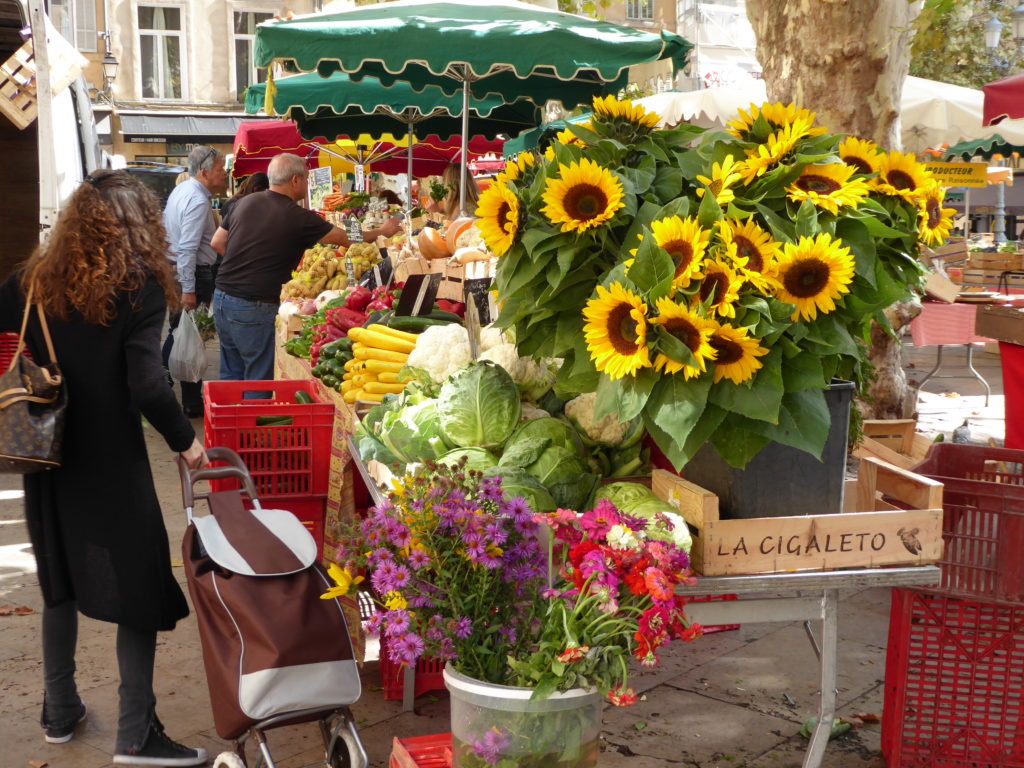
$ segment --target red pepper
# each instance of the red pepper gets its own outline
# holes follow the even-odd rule
[[[391,305],[382,299],[376,299],[367,304],[367,312],[384,311],[391,308]]]
[[[434,302],[437,309],[455,314],[461,317],[464,315],[465,308],[465,304],[461,302],[455,302],[441,299]]]
[[[349,294],[344,305],[349,309],[358,312],[363,312],[373,297],[370,291],[363,286],[356,286]]]
[[[360,327],[367,321],[368,317],[365,313],[352,310],[346,307],[339,307],[328,310],[326,314],[329,325],[343,332],[344,336],[351,327]]]

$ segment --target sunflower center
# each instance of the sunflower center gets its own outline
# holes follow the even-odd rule
[[[564,208],[571,218],[581,221],[593,219],[605,211],[608,205],[608,197],[600,187],[590,184],[583,183],[575,185],[567,191],[563,204]]]
[[[716,305],[722,302],[728,287],[728,278],[723,272],[711,272],[705,276],[700,287],[700,298],[702,302],[706,302],[711,297],[711,305]]]
[[[624,303],[619,303],[608,315],[607,325],[609,341],[619,355],[627,356],[636,353],[639,347],[639,336],[637,331],[638,325],[631,315],[631,305]]]
[[[840,157],[844,163],[855,168],[857,173],[866,175],[872,173],[873,171],[869,163],[862,158],[854,155]]]
[[[747,265],[746,269],[757,272],[762,272],[764,268],[764,259],[758,247],[752,241],[745,237],[741,236],[734,236],[734,241],[736,245],[738,258],[747,258]]]
[[[678,317],[666,319],[662,326],[667,332],[687,346],[693,353],[697,352],[701,344],[701,335],[699,330],[689,321],[684,318]]]
[[[661,247],[672,256],[676,264],[674,276],[677,277],[686,272],[692,263],[694,256],[694,249],[692,244],[684,240],[674,240],[661,244]]]
[[[926,203],[927,225],[930,228],[934,229],[940,224],[942,219],[941,212],[941,207],[938,200],[935,198],[929,198]]]
[[[511,207],[507,202],[503,202],[496,215],[497,223],[500,229],[505,230],[510,218],[511,211]]]
[[[718,353],[715,359],[716,365],[727,365],[735,363],[741,360],[743,356],[743,349],[741,345],[731,339],[718,334],[713,334],[709,341],[710,346]]]
[[[841,189],[841,184],[834,179],[814,174],[805,174],[798,179],[795,184],[798,188],[806,192],[811,192],[819,194],[826,195]]]
[[[804,299],[816,296],[824,290],[828,283],[831,272],[829,265],[818,258],[808,258],[795,263],[786,272],[783,283],[787,291],[797,298]]]
[[[897,169],[889,171],[886,177],[887,183],[897,190],[911,189],[915,187],[914,180],[910,175],[903,171]]]

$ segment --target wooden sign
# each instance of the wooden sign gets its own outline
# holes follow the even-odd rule
[[[704,575],[713,576],[892,565],[920,565],[938,562],[942,553],[942,484],[866,457],[861,461],[860,474],[847,490],[848,505],[857,510],[834,514],[723,520],[719,518],[717,496],[665,470],[654,470],[651,489],[660,498],[672,505],[694,530],[691,557],[694,570]],[[899,509],[879,498],[882,494],[915,508]]]
[[[406,281],[395,309],[395,315],[403,316],[428,314],[432,310],[442,279],[442,273],[434,273],[427,275],[410,275]]]

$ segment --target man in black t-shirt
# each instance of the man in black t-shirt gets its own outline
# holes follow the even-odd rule
[[[344,231],[326,222],[318,214],[296,205],[307,195],[307,168],[304,159],[292,154],[280,154],[273,158],[268,168],[269,190],[249,195],[234,205],[213,236],[211,245],[224,256],[217,275],[214,297],[214,315],[220,343],[221,380],[273,380],[274,344],[274,321],[278,310],[280,290],[300,261],[304,251],[318,242],[346,246],[350,244]],[[389,237],[399,229],[398,221],[390,219],[378,230],[364,232],[364,240],[370,242],[381,236]]]

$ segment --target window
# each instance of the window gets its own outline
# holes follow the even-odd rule
[[[255,83],[265,82],[267,69],[255,67],[253,54],[256,29],[257,25],[272,18],[272,13],[242,11],[233,13],[234,46],[235,52],[235,87],[237,99],[242,100],[246,88]]]
[[[138,6],[138,14],[142,96],[150,99],[183,100],[183,42],[182,9],[178,7],[160,6]]]
[[[74,7],[75,37],[75,44],[80,52],[96,52],[98,48],[98,39],[96,21],[96,5],[95,0],[75,0]]]
[[[629,20],[653,20],[654,16],[653,11],[654,0],[626,0],[626,18]]]

